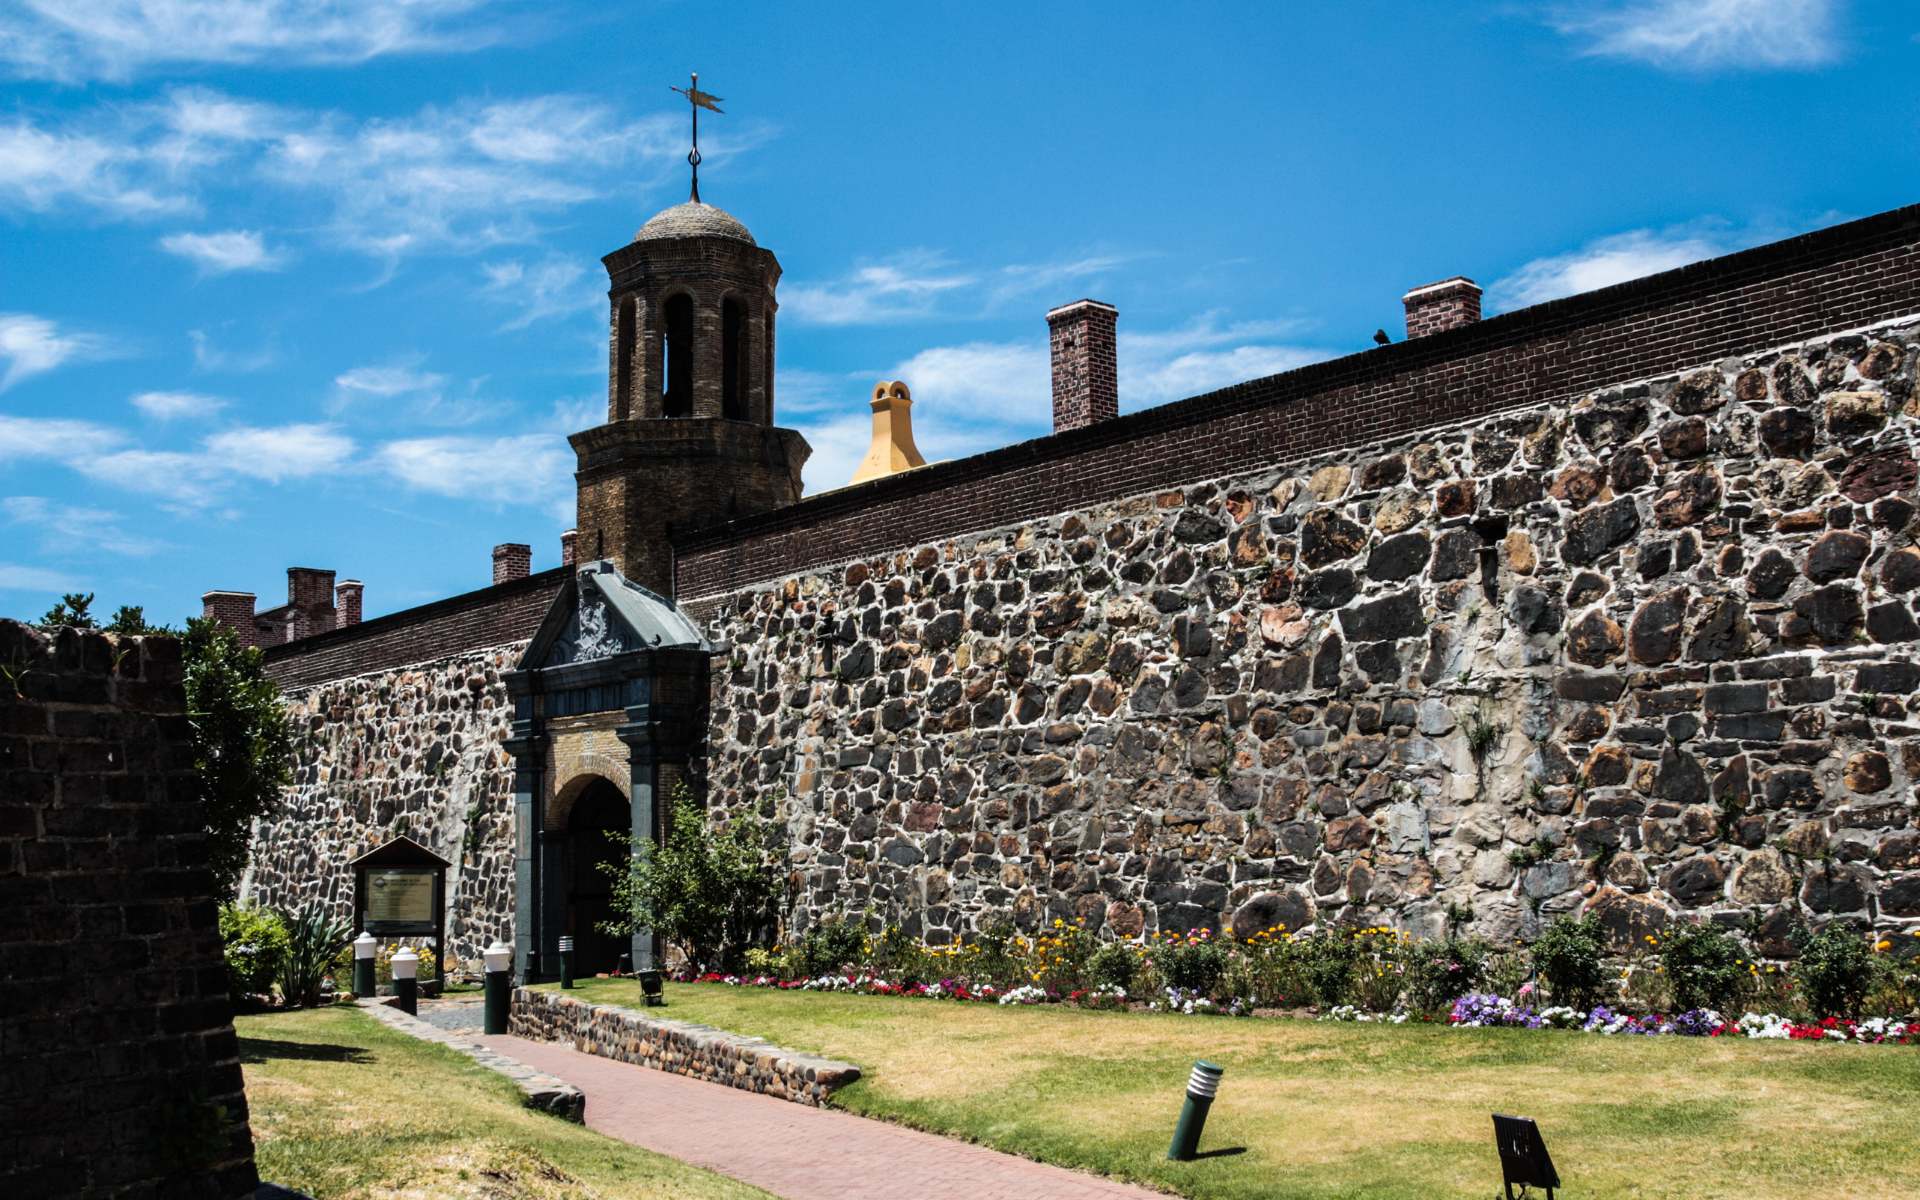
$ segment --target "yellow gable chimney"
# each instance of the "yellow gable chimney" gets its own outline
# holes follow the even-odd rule
[[[875,386],[872,402],[872,441],[850,482],[856,484],[925,465],[925,460],[914,444],[910,413],[912,402],[907,384],[897,381],[883,381]]]

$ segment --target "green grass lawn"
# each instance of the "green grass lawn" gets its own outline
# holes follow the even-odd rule
[[[408,1038],[349,1008],[330,1008],[236,1018],[260,1177],[325,1200],[765,1200],[767,1193],[525,1108],[513,1083],[446,1048]]]
[[[1538,1119],[1569,1197],[1664,1197],[1802,1200],[1807,1196],[1906,1197],[1920,1194],[1920,1151],[1911,1132],[1920,1089],[1920,1050],[1720,1039],[1609,1038],[1572,1032],[1485,1030],[1087,1012],[1057,1007],[1022,1008],[669,983],[664,1014],[855,1062],[866,1077],[835,1095],[839,1106],[1068,1166],[1089,1169],[1202,1198],[1492,1197],[1500,1183],[1489,1115],[1497,1110]],[[1201,1148],[1215,1155],[1182,1165],[1163,1159],[1190,1065],[1202,1056],[1227,1067]],[[576,996],[639,1007],[638,984],[628,979],[583,982]]]

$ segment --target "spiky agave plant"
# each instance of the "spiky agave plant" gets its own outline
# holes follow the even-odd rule
[[[280,983],[284,1001],[291,1006],[317,1005],[325,977],[333,961],[348,944],[352,934],[350,922],[329,914],[319,901],[310,901],[294,914],[280,913],[287,930],[287,946],[281,965]]]

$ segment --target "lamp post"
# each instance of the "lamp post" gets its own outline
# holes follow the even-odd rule
[[[403,947],[391,960],[390,965],[400,1009],[410,1015],[417,1015],[419,957],[411,947]]]
[[[497,939],[483,953],[485,965],[485,999],[484,1032],[490,1035],[506,1034],[508,1027],[510,996],[510,970],[512,950]]]
[[[558,948],[560,967],[560,988],[569,990],[574,987],[573,969],[574,965],[574,939],[570,936],[563,936],[559,939]]]
[[[376,992],[375,959],[377,944],[371,934],[363,931],[353,942],[354,962],[352,989],[356,997],[363,998],[372,997]]]
[[[1185,1100],[1167,1156],[1172,1161],[1190,1161],[1196,1156],[1197,1148],[1212,1101],[1217,1091],[1223,1068],[1203,1060],[1195,1062],[1188,1082]]]

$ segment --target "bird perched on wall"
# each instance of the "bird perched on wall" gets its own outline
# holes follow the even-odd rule
[[[1373,336],[1373,341],[1378,345],[1384,346],[1391,343],[1391,339],[1384,329],[1377,329]]]

